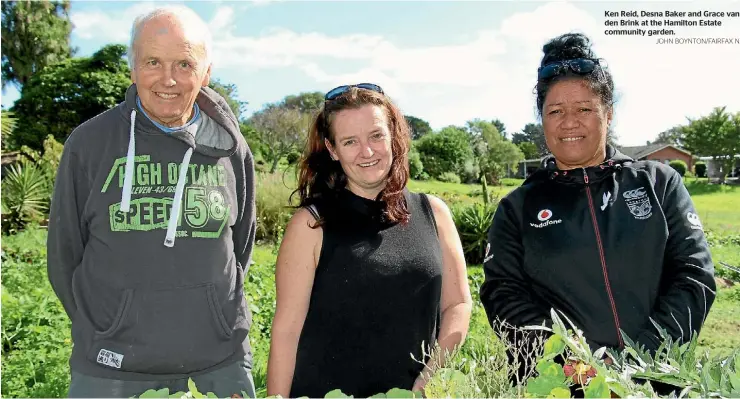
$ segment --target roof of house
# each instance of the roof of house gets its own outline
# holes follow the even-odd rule
[[[659,151],[665,148],[670,147],[675,149],[688,155],[692,155],[689,152],[677,146],[669,144],[661,144],[652,144],[641,146],[618,147],[619,151],[628,156],[636,160],[639,160],[651,154]]]

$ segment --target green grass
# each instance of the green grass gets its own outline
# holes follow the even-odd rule
[[[699,337],[699,345],[704,348],[708,349],[712,355],[719,356],[729,354],[732,350],[740,347],[740,284],[730,288],[720,288],[718,291],[718,296],[712,307]]]
[[[470,203],[482,201],[482,186],[479,184],[462,184],[442,182],[434,180],[418,181],[420,180],[411,180],[408,185],[410,191],[417,192],[421,192],[437,196],[446,201],[449,206],[453,203]],[[503,179],[502,185],[488,185],[489,192],[499,199],[522,184],[523,179]]]
[[[707,184],[705,180],[699,180],[691,178],[686,180],[686,185],[699,214],[703,226],[707,229],[725,233],[740,233],[740,186],[731,186],[725,185]]]
[[[729,264],[736,267],[740,268],[740,246],[736,245],[723,245],[721,246],[715,246],[711,247],[712,259],[715,264],[722,262]]]

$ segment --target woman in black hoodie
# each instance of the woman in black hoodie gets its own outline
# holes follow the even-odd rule
[[[538,70],[537,101],[547,145],[552,155],[545,159],[541,168],[501,201],[489,232],[489,245],[484,264],[486,278],[480,296],[490,322],[505,320],[514,326],[551,325],[550,309],[563,313],[581,330],[594,350],[600,347],[624,348],[624,338],[620,331],[652,352],[660,346],[658,325],[677,341],[686,342],[701,329],[715,297],[714,269],[701,222],[680,175],[671,168],[658,162],[632,160],[607,144],[608,130],[612,122],[614,85],[610,71],[591,52],[589,39],[581,34],[565,34],[549,41],[543,48],[544,56]]]

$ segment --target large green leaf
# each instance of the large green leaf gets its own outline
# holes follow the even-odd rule
[[[395,388],[393,388],[386,393],[386,397],[389,398],[415,398],[416,396],[413,391],[403,389]]]
[[[550,393],[547,397],[550,398],[557,398],[555,399],[564,398],[569,398],[571,397],[571,393],[569,389],[564,388],[560,387],[555,387],[557,388],[552,389]]]
[[[611,393],[609,386],[603,376],[598,376],[592,379],[591,379],[587,386],[586,386],[584,394],[585,398],[609,398]]]
[[[353,396],[348,396],[341,391],[341,389],[334,389],[336,390],[329,391],[325,396],[325,398],[330,398],[334,399],[339,398],[353,398]]]
[[[206,396],[200,392],[199,391],[195,383],[192,379],[193,378],[188,378],[188,382],[187,384],[190,392],[193,396],[195,398],[203,398]]]
[[[552,359],[562,354],[566,347],[566,344],[560,335],[555,334],[550,336],[547,340],[544,345],[544,351],[543,355],[545,359]]]
[[[146,391],[139,396],[139,398],[169,398],[169,389],[167,388],[163,388],[158,390],[151,389]]]
[[[536,369],[539,374],[538,377],[528,380],[526,388],[527,392],[538,397],[547,397],[554,389],[559,388],[568,389],[565,373],[560,365],[550,360],[546,361],[542,361],[537,364]]]

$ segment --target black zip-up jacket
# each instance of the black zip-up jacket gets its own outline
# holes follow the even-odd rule
[[[660,345],[659,335],[651,319],[675,338],[687,342],[694,331],[698,334],[714,300],[716,291],[712,261],[700,220],[680,175],[668,166],[652,161],[636,161],[607,146],[607,161],[598,166],[565,171],[557,169],[553,158],[546,159],[541,168],[516,189],[501,200],[488,235],[490,247],[484,262],[485,280],[479,293],[490,323],[503,319],[514,326],[551,325],[550,308],[562,312],[583,332],[593,349],[604,346],[615,348],[624,347],[620,329],[631,339],[653,351]]]

